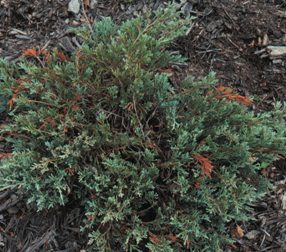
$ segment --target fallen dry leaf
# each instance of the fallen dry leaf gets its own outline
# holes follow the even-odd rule
[[[231,237],[233,238],[240,239],[244,236],[244,232],[243,231],[240,227],[239,225],[233,223],[230,225],[230,229]]]

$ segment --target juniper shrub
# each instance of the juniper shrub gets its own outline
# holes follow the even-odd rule
[[[222,244],[235,242],[228,235],[226,225],[229,221],[247,220],[247,204],[263,196],[270,186],[266,179],[260,175],[261,164],[269,164],[285,153],[285,125],[279,123],[284,115],[282,104],[277,102],[274,112],[253,114],[248,108],[252,101],[222,86],[217,87],[213,72],[197,83],[193,78],[182,81],[179,88],[174,88],[168,80],[172,70],[160,71],[170,63],[177,64],[186,60],[167,49],[175,38],[183,35],[190,20],[180,21],[174,4],[165,9],[155,12],[156,18],[151,21],[149,12],[145,17],[129,20],[117,27],[108,17],[95,25],[92,31],[84,27],[75,31],[84,41],[83,47],[69,58],[55,49],[51,52],[32,49],[25,51],[23,61],[18,64],[0,60],[0,94],[8,98],[10,124],[0,131],[13,146],[13,154],[3,156],[1,170],[3,174],[0,181],[1,189],[16,187],[30,197],[29,202],[36,201],[39,210],[65,204],[72,196],[79,199],[86,210],[86,227],[90,230],[90,244],[96,244],[96,251],[110,251],[115,247],[130,251],[143,251],[144,247],[154,251],[219,251]],[[105,232],[100,231],[100,227],[105,227]]]

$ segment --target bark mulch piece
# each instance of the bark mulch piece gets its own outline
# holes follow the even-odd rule
[[[282,0],[247,1],[199,0],[176,0],[181,6],[177,9],[182,11],[181,18],[192,16],[197,17],[190,25],[186,35],[176,40],[169,49],[176,51],[188,59],[186,64],[168,66],[173,68],[174,75],[168,80],[175,86],[186,77],[194,77],[199,80],[211,71],[215,71],[218,84],[234,88],[243,96],[254,96],[254,103],[251,109],[257,111],[271,111],[277,101],[284,101],[286,94],[285,78],[286,40],[286,2]],[[68,28],[83,25],[89,19],[90,24],[100,21],[102,17],[111,17],[117,24],[150,10],[163,7],[167,4],[162,0],[136,0],[132,3],[115,0],[83,1],[78,12],[69,5],[69,0],[38,0],[3,0],[0,4],[0,57],[17,63],[25,50],[33,48],[53,50],[54,47],[69,56],[74,51],[81,46],[81,41]],[[37,208],[34,203],[27,204],[27,196],[19,194],[14,189],[0,192],[0,251],[87,251],[88,231],[79,231],[85,217],[84,209],[73,199],[65,206],[37,212]],[[240,240],[234,246],[224,246],[222,250],[227,252],[274,251],[279,252],[286,251],[286,186],[286,175],[285,160],[282,158],[262,170],[261,174],[269,179],[274,188],[259,201],[249,205],[253,209],[248,214],[253,220],[243,222],[234,220],[229,224],[229,233]],[[0,154],[11,153],[11,149],[0,134]],[[0,112],[0,127],[8,122],[8,114]]]

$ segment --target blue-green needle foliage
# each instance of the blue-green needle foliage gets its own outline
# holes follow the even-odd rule
[[[5,60],[0,60],[0,94],[10,101],[6,107],[10,109],[10,124],[0,131],[13,146],[13,154],[2,160],[0,185],[2,189],[18,187],[30,197],[30,202],[35,201],[40,209],[66,204],[72,198],[77,198],[86,209],[86,226],[90,231],[90,243],[96,243],[96,251],[112,251],[120,248],[129,251],[142,251],[146,247],[153,251],[219,251],[222,244],[232,242],[225,227],[227,222],[248,219],[243,210],[247,209],[246,204],[255,200],[266,192],[269,184],[259,173],[262,164],[269,164],[285,153],[285,125],[280,122],[284,115],[282,104],[278,103],[273,112],[257,114],[248,111],[249,100],[222,88],[214,89],[215,80],[213,73],[199,82],[189,79],[182,81],[179,88],[174,88],[168,80],[171,65],[186,60],[167,50],[173,40],[184,34],[191,20],[180,21],[174,4],[165,9],[156,12],[156,19],[150,20],[150,12],[145,19],[141,17],[127,21],[118,27],[108,18],[96,23],[92,32],[84,28],[75,31],[84,41],[82,48],[69,59],[55,49],[52,53],[29,50],[24,55],[34,57],[34,64],[23,59],[22,63],[9,65]]]

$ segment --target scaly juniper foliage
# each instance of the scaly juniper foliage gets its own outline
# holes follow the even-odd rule
[[[212,73],[199,82],[189,79],[182,81],[179,89],[175,89],[168,80],[171,70],[161,71],[169,63],[178,63],[186,60],[167,50],[173,40],[183,35],[190,20],[180,21],[174,4],[163,10],[157,11],[155,20],[151,21],[149,12],[146,18],[139,17],[117,26],[108,18],[96,23],[91,33],[85,27],[75,31],[84,41],[82,48],[69,59],[55,49],[52,53],[45,51],[27,50],[23,56],[37,60],[32,62],[25,59],[19,64],[9,64],[4,60],[0,60],[0,95],[7,98],[10,120],[10,124],[0,131],[5,133],[6,141],[12,143],[13,149],[11,156],[3,155],[1,171],[5,174],[0,179],[1,189],[17,187],[30,197],[29,202],[35,201],[40,209],[66,204],[71,196],[79,198],[86,209],[86,226],[90,231],[90,243],[94,243],[97,251],[111,251],[113,246],[128,251],[143,251],[144,245],[152,251],[219,251],[221,244],[234,242],[226,232],[226,222],[249,219],[242,210],[248,209],[246,204],[262,196],[270,185],[260,174],[261,164],[269,164],[279,158],[278,154],[285,155],[285,124],[279,123],[285,112],[278,101],[274,112],[256,114],[248,111],[247,105],[251,104],[251,100],[221,86],[214,88],[216,82]],[[106,227],[103,233],[99,227]]]

